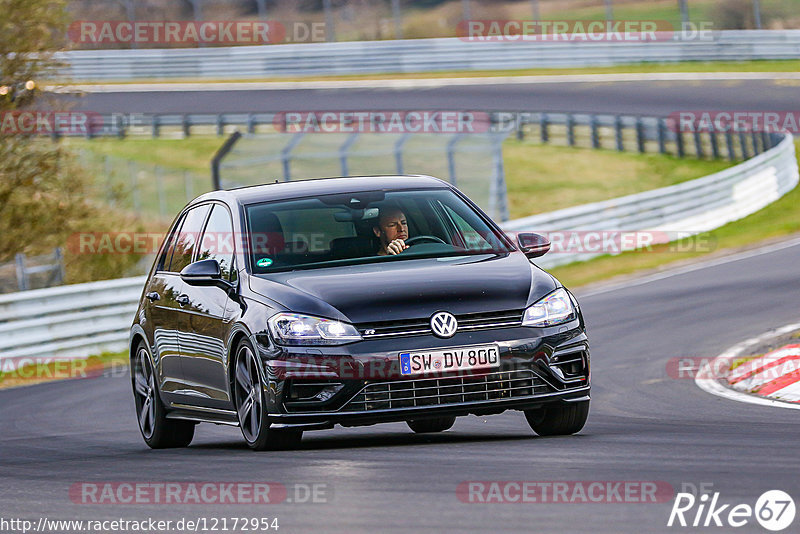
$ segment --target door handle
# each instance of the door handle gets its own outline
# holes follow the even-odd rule
[[[153,291],[146,294],[145,297],[151,301],[152,302],[154,302],[160,300],[160,296],[157,292]]]
[[[176,298],[176,301],[182,308],[190,303],[190,300],[188,296],[184,294],[182,294]]]

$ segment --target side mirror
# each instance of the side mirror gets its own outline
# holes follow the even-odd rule
[[[181,279],[191,285],[214,285],[229,289],[230,284],[222,278],[220,265],[216,259],[205,259],[187,265],[180,273]]]
[[[542,235],[534,233],[517,233],[517,242],[522,252],[529,258],[536,258],[544,255],[550,250],[551,244],[549,239]]]

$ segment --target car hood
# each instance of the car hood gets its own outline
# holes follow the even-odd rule
[[[549,275],[531,264],[523,254],[517,252],[503,255],[482,255],[441,258],[412,259],[343,267],[306,270],[250,276],[250,289],[294,312],[333,318],[355,323],[402,320],[428,317],[437,311],[445,310],[455,314],[460,314],[523,309],[556,288],[558,283]]]

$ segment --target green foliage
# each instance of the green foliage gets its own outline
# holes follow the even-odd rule
[[[51,252],[55,246],[65,247],[78,232],[140,231],[142,224],[130,215],[109,213],[107,207],[91,200],[91,181],[84,170],[77,165],[68,151],[48,139],[36,136],[0,133],[0,252],[0,263],[11,261],[16,253],[35,255]],[[43,95],[25,88],[26,82],[39,79],[56,66],[51,55],[63,45],[63,30],[67,24],[64,0],[0,0],[0,84],[9,88],[7,96],[0,96],[0,114],[21,109],[36,109]],[[120,276],[126,273],[140,258],[132,255],[75,255],[67,248],[65,255],[68,283]]]

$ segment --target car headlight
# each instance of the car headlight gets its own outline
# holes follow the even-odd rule
[[[335,345],[358,341],[362,339],[358,331],[353,325],[340,321],[293,313],[278,313],[268,320],[270,330],[276,341],[281,344],[292,345]]]
[[[564,288],[559,288],[526,309],[523,318],[522,325],[539,327],[556,325],[568,322],[576,318],[577,313],[569,294]]]

